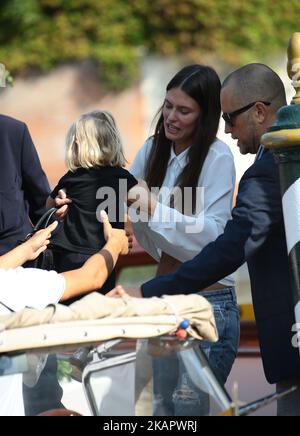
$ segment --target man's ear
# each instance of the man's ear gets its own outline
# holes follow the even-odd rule
[[[268,113],[268,109],[266,105],[265,106],[262,102],[258,102],[255,104],[254,111],[254,115],[256,119],[256,120],[259,124],[263,124],[266,120]]]

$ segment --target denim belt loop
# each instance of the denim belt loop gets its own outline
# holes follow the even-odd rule
[[[237,299],[236,295],[235,288],[234,286],[230,286],[219,290],[204,291],[197,293],[201,296],[208,299],[210,298],[214,298],[223,299],[228,301],[232,301],[237,304]]]

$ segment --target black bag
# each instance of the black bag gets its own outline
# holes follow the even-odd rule
[[[29,266],[32,268],[36,268],[50,271],[54,269],[54,262],[53,251],[49,245],[46,250],[39,255],[38,258],[30,262]],[[27,242],[34,234],[40,230],[45,229],[50,223],[50,222],[57,210],[56,208],[52,208],[47,210],[40,219],[34,227],[32,231],[28,234],[24,240],[19,243]]]

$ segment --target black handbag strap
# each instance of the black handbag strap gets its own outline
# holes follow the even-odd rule
[[[51,208],[45,212],[34,227],[32,233],[34,233],[42,229],[44,229],[49,225],[50,221],[53,216],[57,211],[57,209],[55,208]]]

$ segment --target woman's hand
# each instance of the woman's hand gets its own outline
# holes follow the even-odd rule
[[[41,230],[37,232],[27,241],[20,246],[20,250],[23,246],[23,248],[26,252],[27,261],[36,260],[40,254],[45,251],[50,241],[51,235],[57,226],[59,222],[55,221],[45,229]]]
[[[114,241],[115,241],[119,244],[120,250],[120,254],[124,255],[128,254],[129,250],[132,248],[132,244],[126,234],[125,230],[119,229],[114,229],[110,224],[108,216],[105,211],[101,211],[100,214],[101,220],[103,224],[104,236],[107,242]]]
[[[139,208],[143,211],[147,213],[151,216],[153,216],[156,207],[157,201],[156,197],[149,189],[145,181],[140,180],[138,184],[133,187],[128,193],[127,202],[129,207],[134,207],[135,209]]]

